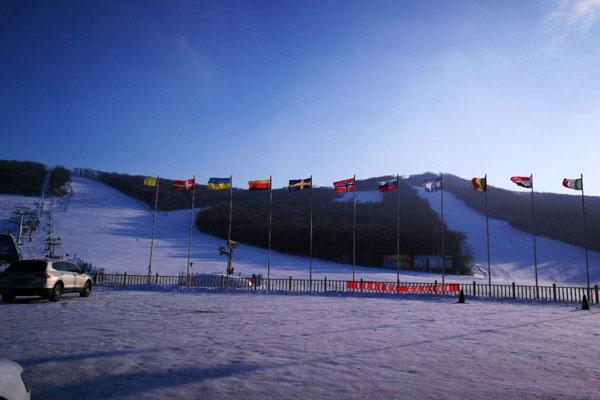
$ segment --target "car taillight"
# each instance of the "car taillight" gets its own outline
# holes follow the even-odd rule
[[[51,277],[51,275],[47,272],[43,273],[38,273],[34,274],[34,277],[37,277],[46,279],[50,279]]]
[[[45,274],[45,278],[47,279],[51,279],[52,276],[47,272]]]

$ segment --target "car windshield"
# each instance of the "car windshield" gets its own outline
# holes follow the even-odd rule
[[[33,273],[44,272],[46,268],[46,262],[44,261],[26,260],[28,261],[21,261],[13,262],[5,271],[5,273],[24,272],[29,273]]]

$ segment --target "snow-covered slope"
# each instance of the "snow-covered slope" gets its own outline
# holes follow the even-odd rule
[[[383,193],[376,191],[356,191],[356,199],[357,203],[378,203],[383,201]],[[348,192],[341,195],[332,201],[337,202],[347,202],[352,201],[354,195],[352,192]]]
[[[512,227],[505,221],[490,219],[490,246],[492,278],[492,282],[508,281],[525,282],[534,282],[533,240],[531,234],[519,230]],[[586,282],[585,260],[583,248],[543,237],[537,237],[538,271],[540,282],[550,283],[555,282],[583,284]],[[478,275],[487,274],[487,257],[485,216],[468,207],[465,203],[450,193],[444,192],[444,207],[445,221],[450,229],[463,232],[467,235],[467,242],[471,249]],[[589,265],[592,284],[600,282],[600,252],[589,252]],[[423,198],[427,199],[434,210],[440,214],[440,192],[429,193],[420,188],[415,188]]]
[[[71,195],[54,200],[55,234],[63,239],[62,254],[75,255],[111,272],[147,273],[152,217],[151,212],[147,206],[97,181],[74,177],[71,186]],[[493,282],[533,283],[534,279],[531,235],[510,227],[505,221],[490,220],[492,271]],[[173,275],[186,272],[189,219],[189,210],[159,213],[152,272]],[[540,283],[585,283],[584,249],[557,241],[539,237],[538,242],[538,254]],[[485,242],[485,219],[451,194],[446,192],[445,211],[446,221],[450,229],[465,232],[476,266],[475,280],[486,280],[487,260]],[[192,242],[192,273],[224,273],[226,259],[218,255],[217,248],[223,244],[222,240],[194,230]],[[241,244],[234,254],[235,274],[267,273],[267,252],[263,249]],[[308,262],[307,258],[284,255],[273,251],[271,277],[308,277]],[[313,275],[315,279],[351,279],[351,265],[313,260]],[[0,195],[0,230],[15,229],[8,221],[16,204],[31,206],[38,199],[22,196]],[[47,217],[34,235],[32,242],[25,241],[23,251],[26,256],[44,256],[43,242],[47,221]],[[395,272],[361,267],[356,268],[356,279],[384,280],[395,281]],[[441,280],[441,275],[403,272],[400,279],[407,281],[426,281]],[[593,283],[600,281],[600,253],[590,251],[590,271]],[[439,212],[439,193],[427,193],[417,188],[421,196],[429,200],[433,209]],[[361,201],[377,201],[378,192],[358,192]],[[450,281],[470,281],[473,277],[452,277]]]
[[[55,201],[54,216],[56,234],[63,239],[63,253],[73,254],[107,271],[143,274],[147,272],[149,257],[152,217],[151,210],[145,205],[99,182],[75,176],[71,184],[72,196]],[[153,264],[153,271],[163,275],[177,275],[186,271],[189,222],[190,210],[180,210],[172,212],[162,212],[158,214]],[[192,241],[192,273],[224,273],[226,260],[217,253],[217,248],[225,244],[223,240],[201,233],[194,229]],[[241,273],[247,275],[254,273],[267,274],[267,252],[263,249],[241,244],[234,254],[235,274]],[[272,252],[271,276],[284,278],[289,276],[308,278],[308,259]],[[351,279],[352,265],[332,263],[314,259],[313,264],[313,278]],[[355,269],[357,279],[396,281],[395,272],[363,267]],[[442,280],[439,275],[429,274],[403,273],[401,278],[406,281],[425,281]],[[463,276],[464,281],[472,278]]]

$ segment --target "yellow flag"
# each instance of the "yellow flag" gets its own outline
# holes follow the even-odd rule
[[[144,185],[154,187],[156,187],[157,183],[157,181],[155,177],[146,177],[144,180]]]

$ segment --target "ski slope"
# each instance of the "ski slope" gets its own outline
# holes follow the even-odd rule
[[[55,198],[53,208],[55,234],[63,240],[62,254],[75,255],[109,272],[127,272],[131,274],[146,274],[148,269],[152,216],[151,210],[145,205],[97,181],[73,176],[70,194],[62,198]],[[503,221],[490,220],[492,272],[492,281],[498,283],[515,282],[523,284],[534,282],[532,243],[531,235],[513,228]],[[177,275],[186,272],[188,244],[189,209],[170,212],[159,212],[158,217],[152,272],[164,275]],[[538,237],[539,278],[541,283],[582,284],[586,282],[583,249],[547,238]],[[476,266],[474,277],[451,277],[448,281],[487,280],[487,260],[484,217],[471,209],[450,193],[445,193],[445,219],[450,229],[464,232]],[[226,260],[217,253],[217,248],[223,245],[223,240],[202,233],[194,229],[192,240],[192,273],[225,273]],[[235,275],[267,274],[267,252],[263,249],[241,244],[234,254]],[[307,258],[286,255],[272,252],[271,277],[280,278],[291,276],[300,278],[309,276]],[[313,279],[351,279],[352,265],[327,262],[314,259],[313,264]],[[0,195],[0,230],[16,232],[16,226],[7,222],[16,204],[32,206],[37,199],[23,196]],[[46,233],[47,213],[50,202],[46,198],[46,213],[38,231],[34,233],[32,242],[24,241],[23,254],[29,257],[40,257],[44,255],[43,241]],[[356,267],[356,279],[395,281],[395,271]],[[441,281],[441,275],[435,274],[403,271],[400,279],[404,281]],[[590,268],[592,283],[600,283],[600,254],[590,251]],[[428,193],[416,187],[419,194],[430,202],[431,207],[439,213],[439,193]],[[358,192],[360,201],[377,201],[378,192]],[[348,193],[338,199],[350,200],[352,194]]]
[[[127,272],[131,274],[146,274],[148,269],[152,218],[152,212],[147,206],[98,181],[74,176],[70,185],[72,195],[54,201],[55,234],[61,237],[64,243],[62,254],[75,255],[109,272]],[[152,272],[164,275],[176,275],[187,272],[188,236],[190,209],[158,213]],[[223,240],[201,233],[194,228],[192,238],[192,273],[225,273],[226,259],[218,254],[217,248],[225,244]],[[248,276],[254,273],[267,276],[267,250],[241,244],[234,252],[234,274]],[[271,278],[286,278],[290,276],[300,278],[309,278],[308,258],[293,256],[272,252]],[[352,265],[333,263],[314,259],[313,264],[313,279],[352,279]],[[356,279],[396,281],[396,271],[356,267]],[[441,280],[441,275],[405,272],[400,276],[403,281],[426,281]],[[471,277],[461,277],[463,281]]]
[[[492,282],[535,282],[533,243],[532,235],[514,228],[505,221],[490,219],[490,251]],[[559,241],[537,236],[538,275],[540,283],[553,283],[586,284],[585,256],[584,249]],[[485,216],[473,210],[451,193],[444,192],[444,209],[445,221],[449,229],[466,233],[467,243],[470,247],[475,265],[475,276],[487,276],[487,266],[486,225]],[[600,284],[600,253],[589,251],[589,259],[590,279],[592,284]],[[421,188],[415,187],[420,196],[428,200],[432,208],[440,214],[440,192],[430,193]]]

